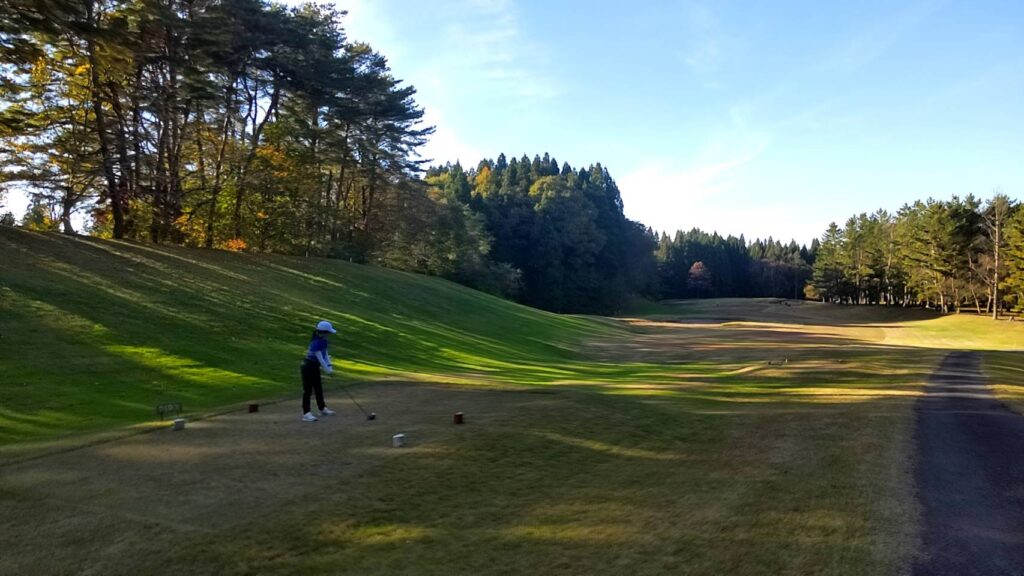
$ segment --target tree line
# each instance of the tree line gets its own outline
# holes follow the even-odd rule
[[[547,155],[487,158],[467,170],[459,164],[432,167],[418,152],[431,133],[412,87],[392,75],[385,57],[366,44],[348,40],[342,22],[343,12],[316,5],[287,8],[260,0],[5,0],[0,6],[0,184],[29,191],[32,203],[22,223],[29,228],[75,233],[72,214],[88,211],[89,233],[106,237],[214,248],[328,256],[441,276],[537,307],[560,312],[616,312],[633,298],[744,297],[812,297],[835,302],[922,305],[948,310],[969,306],[991,312],[1022,304],[1022,211],[1002,195],[983,205],[973,198],[917,203],[892,216],[883,212],[851,218],[843,230],[834,225],[809,247],[691,230],[662,235],[624,216],[620,190],[605,166],[572,167]],[[13,224],[13,215],[4,214],[0,224]]]
[[[997,193],[985,203],[973,196],[955,197],[947,201],[930,199],[903,206],[895,215],[882,210],[850,217],[842,228],[833,222],[823,235],[813,268],[813,277],[807,288],[807,296],[827,301],[854,304],[878,304],[927,307],[947,312],[967,309],[997,317],[1003,310],[1024,308],[1024,209],[1005,194]]]
[[[428,201],[424,187],[413,184],[421,162],[414,153],[432,131],[420,123],[424,112],[414,101],[415,89],[392,77],[385,58],[366,44],[347,41],[340,19],[344,13],[311,4],[292,9],[256,0],[8,0],[0,5],[0,100],[0,172],[5,183],[30,189],[38,212],[53,211],[52,220],[71,233],[73,212],[90,206],[93,233],[106,236],[204,246],[315,254],[337,254],[366,261],[382,255],[388,237],[403,225],[404,205]]]
[[[616,312],[628,304],[631,298],[748,297],[802,297],[816,249],[770,239],[748,242],[742,237],[725,237],[696,230],[658,235],[653,230],[624,216],[620,191],[608,170],[600,164],[578,170],[547,155],[507,159],[502,153],[496,160],[485,160],[467,171],[459,163],[428,169],[425,180],[445,203],[464,207],[464,219],[478,222],[487,246],[486,258],[490,272],[478,266],[453,276],[463,283],[498,291],[533,306],[560,312]]]
[[[695,229],[688,232],[679,231],[673,236],[661,234],[657,250],[658,274],[657,278],[658,296],[662,298],[737,297],[758,297],[803,298],[803,288],[810,276],[817,249],[817,240],[810,247],[798,245],[794,240],[786,244],[774,239],[746,241],[743,236],[722,236]]]
[[[642,267],[652,262],[653,246],[648,231],[624,218],[618,189],[604,168],[574,169],[546,158],[485,161],[471,174],[435,170],[426,174],[418,150],[432,132],[414,98],[416,90],[393,76],[383,55],[346,37],[341,12],[310,4],[291,9],[259,0],[8,0],[0,5],[0,181],[29,191],[33,202],[23,222],[28,227],[73,232],[73,213],[89,210],[90,233],[107,237],[215,248],[329,256],[440,275],[540,307],[560,311],[609,311],[617,308],[651,276]]]
[[[494,160],[486,159],[467,172],[459,163],[427,170],[425,180],[448,202],[466,206],[469,218],[477,219],[489,241],[488,258],[499,272],[500,291],[532,306],[559,312],[597,312],[621,309],[631,295],[649,293],[654,269],[654,237],[651,231],[625,217],[619,189],[606,168],[599,164],[576,170],[567,163],[560,164],[548,155],[507,159],[504,153]],[[472,276],[458,275],[459,280],[472,284],[481,280],[477,269]]]
[[[623,215],[621,194],[607,169],[598,164],[578,169],[545,156],[484,160],[467,172],[459,165],[427,169],[418,151],[432,131],[415,100],[415,89],[392,76],[385,57],[367,45],[347,40],[340,12],[311,4],[291,9],[258,0],[11,0],[0,4],[0,181],[29,191],[33,202],[22,223],[31,228],[74,233],[72,214],[87,210],[91,235],[210,248],[331,256],[442,276],[537,307],[560,312],[610,312],[621,309],[632,296],[674,294],[672,274],[661,273],[684,257],[674,252],[672,264],[657,261],[658,236]],[[723,283],[729,275],[708,254],[701,296],[731,293]]]

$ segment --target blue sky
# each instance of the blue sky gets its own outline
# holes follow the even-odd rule
[[[627,214],[659,229],[700,228],[727,233],[810,241],[831,221],[883,207],[892,210],[913,199],[968,194],[987,196],[997,187],[1020,199],[1024,190],[1024,1],[815,2],[753,1],[606,2],[518,0],[340,0],[351,39],[367,41],[387,56],[396,75],[413,83],[437,133],[424,154],[473,166],[481,157],[547,153],[576,165],[603,162],[621,186]]]

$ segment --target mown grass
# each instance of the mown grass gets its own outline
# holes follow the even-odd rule
[[[594,319],[550,314],[517,305],[442,280],[332,260],[247,255],[38,234],[0,227],[0,367],[5,384],[0,390],[0,445],[153,420],[155,404],[177,401],[193,413],[252,398],[280,396],[298,390],[298,365],[316,319],[331,319],[340,330],[331,347],[343,378],[351,380],[393,378],[498,383],[537,384],[563,380],[608,381],[627,377],[630,368],[583,361],[577,351],[580,340],[614,333],[621,328]]]
[[[994,321],[987,317],[970,314],[958,315],[954,314],[930,319],[926,321],[905,322],[897,326],[889,327],[886,343],[915,347],[940,348],[952,350],[995,350],[1024,352],[1024,322]]]
[[[242,255],[33,234],[0,228],[0,370],[0,441],[14,449],[61,434],[103,429],[150,419],[154,403],[181,399],[190,410],[211,409],[255,397],[298,396],[297,367],[312,322],[324,316],[343,328],[332,349],[349,380],[420,380],[434,384],[366,383],[355,394],[381,418],[369,424],[333,389],[327,395],[342,416],[310,426],[298,422],[292,402],[191,423],[186,433],[158,432],[3,466],[0,482],[0,573],[393,574],[894,574],[906,572],[916,547],[917,514],[912,481],[914,403],[929,375],[948,349],[985,349],[987,370],[1013,386],[1020,384],[1019,335],[979,318],[942,318],[922,312],[773,300],[714,300],[650,305],[635,317],[615,319],[558,316],[524,308],[436,279],[324,260]],[[387,448],[391,433],[410,433],[410,450]],[[466,410],[470,423],[452,427],[450,414]]]
[[[984,361],[983,365],[991,386],[998,397],[1011,408],[1019,413],[1024,415],[1024,352],[1007,352],[989,351],[984,354]]]
[[[910,424],[907,397],[845,398],[780,392],[778,381],[749,378],[734,392],[719,386],[694,394],[605,394],[603,388],[563,388],[552,394],[419,386],[378,385],[359,388],[359,399],[381,413],[378,422],[366,423],[345,403],[340,418],[304,427],[286,406],[269,407],[258,415],[235,414],[194,424],[184,433],[161,432],[7,467],[0,483],[0,536],[7,545],[0,569],[24,575],[71,572],[79,565],[104,574],[164,574],[183,570],[198,574],[655,574],[819,574],[866,575],[899,573],[913,549],[916,512],[908,475]],[[412,438],[408,451],[386,448],[389,434],[403,430]],[[469,422],[460,428],[448,424],[453,410],[465,410]],[[58,545],[44,554],[37,544],[41,538]]]

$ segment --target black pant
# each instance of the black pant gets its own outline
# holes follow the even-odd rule
[[[310,405],[311,393],[315,392],[317,404],[318,408],[322,411],[325,407],[319,362],[315,360],[311,361],[307,360],[302,365],[300,370],[302,379],[303,389],[303,397],[302,404],[303,414],[310,412]]]

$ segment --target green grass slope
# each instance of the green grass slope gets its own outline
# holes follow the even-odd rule
[[[579,342],[617,329],[596,319],[553,315],[504,301],[439,279],[332,260],[250,255],[31,233],[7,226],[0,231],[0,445],[153,420],[156,403],[179,401],[192,413],[247,400],[294,394],[300,389],[298,367],[315,320],[330,319],[340,329],[330,348],[343,379],[403,378],[529,384],[563,380],[614,379],[617,368],[580,361],[574,352]]]

